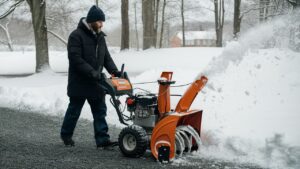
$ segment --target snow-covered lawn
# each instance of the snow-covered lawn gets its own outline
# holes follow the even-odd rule
[[[300,53],[294,52],[286,48],[260,49],[260,45],[273,36],[271,27],[285,28],[280,22],[272,25],[256,28],[254,35],[251,31],[237,42],[229,42],[225,48],[196,48],[152,49],[140,52],[133,51],[119,52],[113,51],[112,55],[118,66],[124,63],[133,83],[155,81],[162,71],[174,71],[173,79],[179,84],[184,84],[192,81],[201,74],[206,75],[209,80],[208,84],[198,96],[191,108],[204,109],[202,124],[202,138],[205,145],[201,149],[200,153],[196,154],[192,158],[217,158],[242,162],[249,162],[272,168],[300,168],[300,108],[299,104],[300,96]],[[0,106],[38,111],[46,114],[63,116],[67,107],[68,99],[66,95],[67,77],[66,73],[54,73],[58,72],[66,72],[68,67],[66,52],[50,52],[50,65],[53,70],[46,70],[41,73],[25,77],[0,77]],[[33,52],[0,52],[0,74],[9,74],[32,73],[35,65]],[[121,126],[114,109],[108,102],[108,114],[107,118],[109,123]],[[134,85],[156,93],[158,84]],[[82,112],[82,118],[93,119],[87,103]],[[185,91],[186,87],[172,88],[170,93],[181,94]],[[171,106],[175,106],[179,98],[173,97]]]
[[[41,73],[23,77],[19,77],[7,76],[1,77],[0,84],[0,106],[5,106],[15,108],[27,108],[36,111],[41,111],[46,114],[57,115],[64,115],[68,102],[68,98],[66,94],[68,61],[66,52],[50,52],[50,66],[53,70],[46,70]],[[125,69],[128,73],[134,75],[130,77],[133,83],[155,81],[159,78],[162,71],[174,71],[174,78],[178,84],[187,83],[193,80],[197,75],[208,63],[214,57],[220,55],[222,48],[178,48],[176,49],[166,49],[158,50],[152,49],[142,52],[129,51],[119,53],[111,52],[118,67],[125,63]],[[24,53],[18,52],[0,52],[0,74],[11,75],[17,75],[22,73],[33,73],[35,68],[34,52],[28,52]],[[108,103],[109,111],[108,118],[110,123],[120,125],[116,114],[112,106]],[[133,87],[143,88],[151,91],[157,94],[158,84],[148,84],[146,85],[137,85]],[[85,106],[81,117],[93,120],[88,106]],[[28,67],[22,67],[23,64]]]

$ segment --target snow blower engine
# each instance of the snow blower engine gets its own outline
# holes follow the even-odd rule
[[[124,63],[121,70],[122,74],[121,77],[111,77],[102,82],[102,86],[111,97],[111,102],[114,107],[115,108],[121,123],[127,126],[120,132],[118,140],[120,149],[123,155],[127,157],[141,157],[149,147],[154,158],[161,162],[171,162],[174,158],[198,149],[200,148],[201,142],[200,136],[201,128],[202,110],[188,110],[197,95],[205,85],[208,79],[204,76],[191,83],[187,90],[182,96],[175,109],[170,109],[170,96],[176,96],[174,95],[170,95],[170,88],[176,82],[172,80],[172,72],[162,72],[161,76],[157,82],[159,85],[159,90],[158,94],[146,92],[133,95],[133,89],[127,74],[124,70]],[[130,115],[125,115],[123,107],[119,99],[119,96],[127,95],[125,106]],[[133,124],[128,125],[128,121]]]

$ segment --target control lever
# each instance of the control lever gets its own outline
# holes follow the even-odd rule
[[[121,70],[121,78],[124,78],[124,69],[125,65],[123,64],[122,63]]]

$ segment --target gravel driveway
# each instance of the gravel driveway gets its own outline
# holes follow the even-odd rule
[[[86,168],[90,169],[103,168],[161,168],[213,168],[220,169],[241,168],[248,168],[254,169],[259,167],[248,164],[238,164],[213,160],[203,159],[196,159],[184,160],[190,162],[185,162],[181,164],[167,164],[163,165],[154,161],[149,150],[142,158],[129,158],[123,157],[117,147],[111,150],[97,150],[94,141],[92,123],[86,120],[80,120],[77,125],[74,137],[76,143],[76,147],[65,147],[60,140],[59,133],[62,121],[62,119],[58,117],[52,117],[43,115],[39,113],[26,112],[4,108],[0,108],[0,168],[19,169],[33,169],[37,168],[42,169],[53,168],[66,169],[81,169]],[[113,140],[117,140],[120,129],[110,126],[110,134]]]

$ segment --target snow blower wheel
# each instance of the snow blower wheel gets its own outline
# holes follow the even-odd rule
[[[119,147],[123,155],[127,157],[138,157],[142,156],[145,152],[148,146],[148,137],[146,131],[141,127],[136,125],[132,125],[123,129],[119,135],[119,140],[118,138],[119,146]]]

